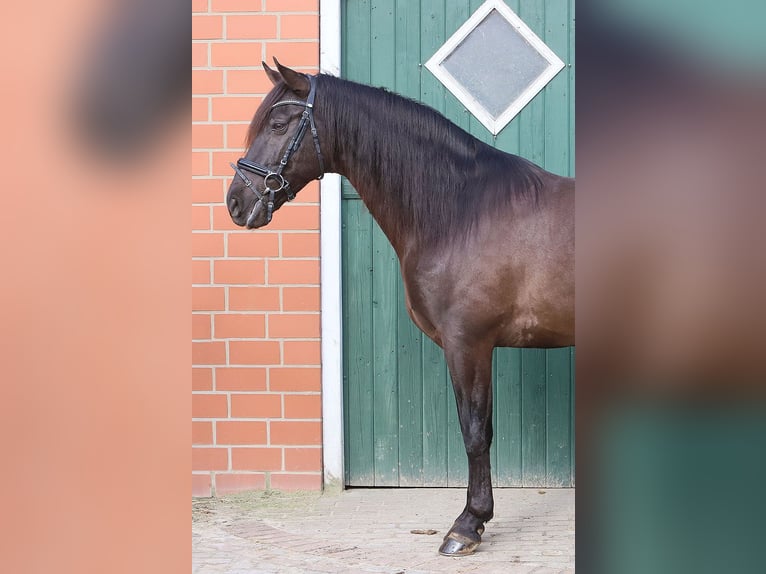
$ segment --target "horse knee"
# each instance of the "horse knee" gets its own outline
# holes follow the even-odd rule
[[[488,455],[490,449],[490,445],[488,441],[471,440],[466,442],[465,448],[469,461],[480,458],[485,455]]]
[[[488,428],[483,429],[484,432],[470,432],[464,439],[465,450],[469,460],[478,458],[484,455],[488,455],[493,437],[492,427],[488,424]]]

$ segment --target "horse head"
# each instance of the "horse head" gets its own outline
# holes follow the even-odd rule
[[[274,86],[255,113],[248,131],[246,155],[234,165],[235,174],[227,194],[227,205],[233,221],[238,225],[253,228],[262,227],[270,222],[273,212],[289,201],[313,179],[321,179],[324,173],[324,163],[314,117],[314,101],[317,78],[300,73],[282,65],[275,59],[276,71],[263,63],[264,69]]]

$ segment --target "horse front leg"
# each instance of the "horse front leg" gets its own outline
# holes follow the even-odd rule
[[[493,502],[489,452],[492,439],[492,396],[491,373],[492,348],[480,350],[463,347],[456,350],[444,349],[453,384],[461,428],[469,464],[469,481],[466,506],[445,537],[439,550],[440,554],[448,556],[460,556],[472,554],[480,543],[485,523],[493,517]]]

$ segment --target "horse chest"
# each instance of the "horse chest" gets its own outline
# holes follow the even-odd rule
[[[466,284],[463,273],[448,265],[436,264],[430,261],[411,267],[403,266],[403,282],[405,289],[405,303],[409,316],[418,328],[442,348],[447,341],[455,342],[466,336],[484,339],[495,329],[493,323],[497,317],[495,305],[486,295],[483,286],[473,283]]]
[[[420,298],[415,299],[419,301],[413,304],[413,300],[410,294],[410,290],[407,286],[407,282],[405,279],[405,302],[408,314],[415,325],[439,346],[442,346],[442,341],[441,334],[435,325],[433,321],[429,318],[426,306],[419,302]]]

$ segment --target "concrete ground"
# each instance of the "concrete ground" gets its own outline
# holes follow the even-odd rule
[[[310,573],[453,573],[472,572],[513,574],[574,572],[574,489],[495,489],[495,517],[488,525],[481,545],[474,555],[461,558],[449,558],[438,555],[437,550],[442,538],[464,505],[465,490],[460,489],[351,489],[338,494],[257,492],[221,498],[193,500],[193,574]]]

